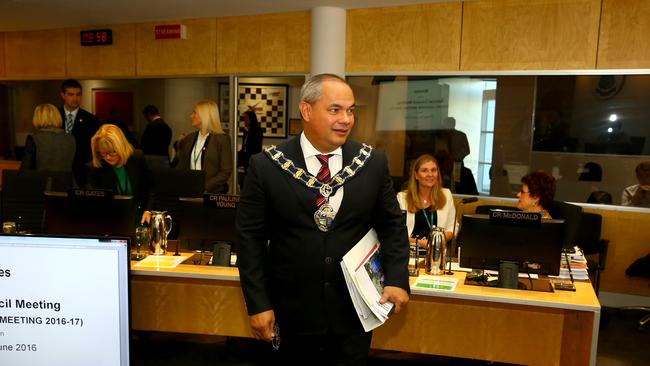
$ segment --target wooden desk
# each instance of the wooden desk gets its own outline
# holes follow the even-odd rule
[[[459,285],[454,293],[426,293],[415,290],[405,311],[392,317],[389,321],[374,332],[372,348],[477,359],[531,365],[595,365],[600,306],[590,283],[576,283],[577,291],[548,293],[469,286],[463,285],[464,273],[458,271]],[[243,296],[240,288],[237,268],[182,265],[172,270],[151,270],[131,269],[132,307],[132,328],[139,330],[251,337]]]

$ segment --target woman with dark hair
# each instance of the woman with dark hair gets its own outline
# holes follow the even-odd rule
[[[407,231],[410,236],[410,242],[414,243],[417,239],[419,247],[426,245],[426,239],[433,226],[444,228],[446,241],[452,240],[455,211],[453,198],[450,190],[442,187],[442,178],[438,163],[433,156],[425,154],[420,156],[412,163],[406,189],[396,195],[401,209],[406,212],[406,219]]]
[[[247,169],[250,157],[254,154],[261,152],[263,139],[263,132],[261,128],[256,115],[253,109],[248,109],[242,116],[245,126],[242,128],[243,132],[242,147],[237,156],[237,163],[238,167],[243,167],[245,173]]]
[[[555,178],[551,175],[542,171],[537,171],[524,176],[521,180],[522,184],[520,190],[517,194],[518,200],[517,207],[523,211],[534,212],[538,212],[542,214],[542,218],[547,219],[552,218],[548,211],[550,209],[553,202],[556,189],[556,185]]]

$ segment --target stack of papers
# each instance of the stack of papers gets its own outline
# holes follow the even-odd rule
[[[341,264],[343,272],[352,301],[365,331],[369,331],[384,323],[387,319],[394,305],[390,302],[378,304],[383,292],[383,286],[384,276],[381,264],[380,244],[375,230],[371,229],[343,258]]]
[[[135,264],[134,263],[134,267],[149,268],[175,268],[189,257],[184,255],[176,256],[154,255],[150,255]]]
[[[583,281],[589,279],[587,268],[587,261],[581,249],[575,246],[575,253],[563,253],[561,263],[559,276],[548,276],[552,278],[568,279],[579,280]]]

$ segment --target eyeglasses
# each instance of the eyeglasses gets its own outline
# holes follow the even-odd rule
[[[112,152],[98,152],[98,153],[102,158],[109,157],[115,157],[119,154],[115,151],[110,151]]]
[[[271,344],[274,350],[279,350],[280,342],[281,342],[279,325],[276,323],[274,326],[274,335],[271,341]]]
[[[529,191],[524,191],[520,189],[519,193],[524,194],[528,194],[531,192]]]

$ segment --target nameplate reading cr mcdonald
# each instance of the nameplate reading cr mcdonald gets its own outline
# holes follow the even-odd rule
[[[216,194],[211,194],[207,193],[203,195],[203,199],[204,207],[228,208],[237,209],[239,205],[240,196],[236,195]]]
[[[496,209],[490,211],[489,222],[492,225],[502,225],[526,227],[541,227],[541,220],[542,214],[534,212],[503,210]]]

